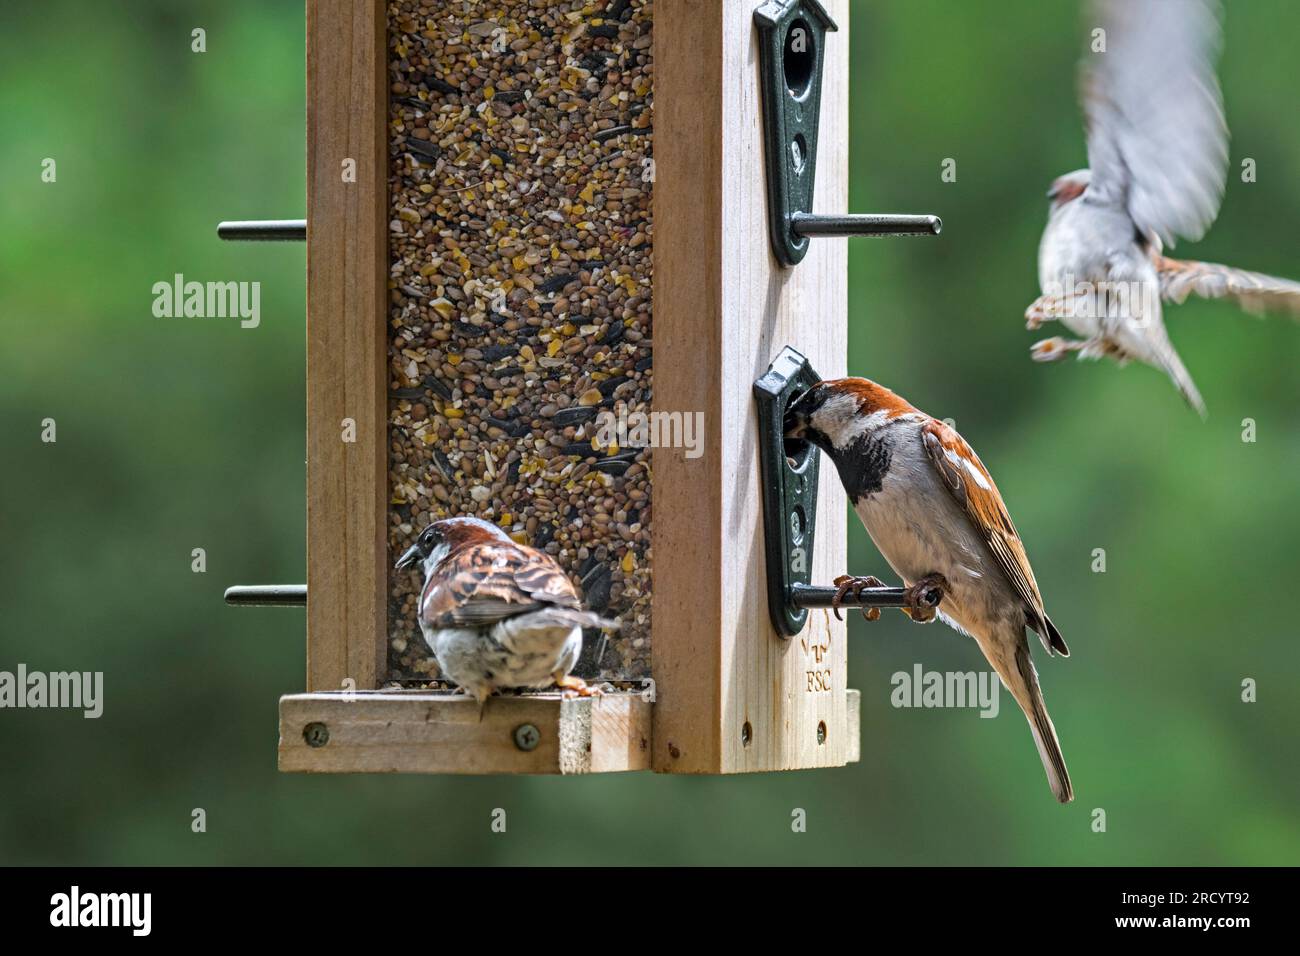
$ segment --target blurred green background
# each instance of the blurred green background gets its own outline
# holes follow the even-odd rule
[[[1030,551],[1048,606],[1075,653],[1068,661],[1035,655],[1079,798],[1066,808],[1053,803],[1025,724],[1005,693],[995,721],[968,710],[903,710],[889,706],[894,671],[984,669],[974,644],[938,626],[919,630],[897,615],[851,625],[850,686],[863,690],[863,762],[841,770],[702,779],[636,775],[565,779],[282,776],[275,771],[277,696],[303,687],[302,612],[228,610],[219,598],[227,584],[304,580],[304,257],[302,245],[221,245],[213,233],[218,219],[301,216],[304,203],[304,30],[302,2],[27,2],[0,11],[0,310],[0,434],[5,476],[0,508],[0,669],[104,670],[106,713],[0,710],[0,863],[496,863],[1295,864],[1299,859],[1296,663],[1300,327],[1199,301],[1173,310],[1169,329],[1211,408],[1203,425],[1159,373],[1139,366],[1030,364],[1022,311],[1037,293],[1035,258],[1051,178],[1085,163],[1073,78],[1084,30],[1074,1],[853,0],[852,210],[938,212],[947,226],[940,240],[855,241],[850,245],[851,371],[880,379],[938,417],[952,417],[996,475]],[[1288,0],[1253,0],[1228,10],[1222,71],[1234,162],[1222,214],[1207,240],[1176,253],[1299,278],[1300,128],[1293,116],[1300,7]],[[154,319],[150,286],[178,271],[190,278],[262,282],[262,327],[245,332],[235,320]],[[854,521],[851,564],[861,572],[887,570]],[[1258,161],[1258,183],[1245,185],[1236,173],[1244,156]],[[58,444],[40,443],[43,418],[57,419]],[[1245,677],[1259,681],[1259,703],[1239,701]],[[494,807],[509,811],[507,834],[489,831]],[[190,52],[192,28],[207,29],[208,53]],[[40,182],[42,158],[57,159],[57,184]],[[190,572],[193,547],[207,549],[207,574]],[[808,811],[807,833],[790,832],[794,807]],[[207,810],[207,833],[191,833],[191,810]],[[1091,832],[1093,808],[1107,811],[1107,833]],[[939,179],[945,157],[957,159],[957,182]],[[1094,548],[1106,549],[1107,573],[1091,573]],[[1258,441],[1242,443],[1242,419],[1257,422]]]

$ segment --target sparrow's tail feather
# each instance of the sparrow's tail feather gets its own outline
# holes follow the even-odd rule
[[[595,613],[576,608],[557,606],[551,606],[537,610],[529,615],[530,625],[557,626],[589,628],[590,627],[617,630],[620,625],[618,621],[604,618]]]
[[[1070,652],[1068,646],[1059,631],[1051,620],[1044,613],[1042,620],[1046,633],[1046,642],[1050,652],[1053,648],[1064,657],[1070,657]]]
[[[1300,283],[1289,280],[1212,263],[1172,259],[1160,255],[1155,261],[1162,299],[1181,303],[1191,294],[1211,299],[1230,298],[1247,311],[1257,314],[1267,311],[1284,311],[1300,319]]]
[[[1194,409],[1203,420],[1207,417],[1206,406],[1190,374],[1175,350],[1170,344],[1156,359],[1190,407]]]
[[[1035,669],[1031,660],[1027,643],[1022,641],[1017,650],[1015,663],[1021,686],[1018,693],[1014,687],[1013,693],[1025,714],[1050,785],[1057,800],[1062,803],[1070,803],[1074,795],[1068,771],[1053,724],[1047,712]]]

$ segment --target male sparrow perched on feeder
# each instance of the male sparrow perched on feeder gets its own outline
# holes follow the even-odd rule
[[[809,441],[830,455],[855,510],[883,557],[917,596],[937,586],[943,595],[937,616],[958,631],[971,636],[1026,715],[1053,793],[1062,804],[1074,797],[1055,729],[1047,713],[1024,628],[1036,630],[1049,654],[1055,650],[1068,657],[1068,647],[1047,615],[1023,546],[995,484],[977,455],[954,429],[915,408],[893,392],[864,378],[847,378],[820,382],[792,402],[784,421],[786,438]],[[841,593],[881,583],[869,578],[840,579]],[[904,610],[915,620],[929,620],[914,607]]]
[[[1082,358],[1137,359],[1164,371],[1192,407],[1204,417],[1206,409],[1196,386],[1169,339],[1162,318],[1162,300],[1181,303],[1192,293],[1208,298],[1228,297],[1254,313],[1273,307],[1300,314],[1300,283],[1216,264],[1170,259],[1162,253],[1179,236],[1196,242],[1217,216],[1225,186],[1228,162],[1228,136],[1214,64],[1220,40],[1218,5],[1214,0],[1103,0],[1094,4],[1096,26],[1104,30],[1105,47],[1089,54],[1081,66],[1081,99],[1086,121],[1089,168],[1062,175],[1052,185],[1050,215],[1039,247],[1040,296],[1025,313],[1030,330],[1056,318],[1083,339],[1048,338],[1034,345],[1031,356],[1039,362],[1056,361],[1075,351]]]
[[[556,562],[546,553],[516,543],[494,524],[474,517],[455,517],[437,521],[425,528],[394,566],[399,571],[421,562],[426,576],[418,607],[419,626],[443,673],[478,701],[480,718],[487,699],[496,689],[559,687],[568,695],[589,696],[594,693],[581,679],[570,675],[582,648],[582,627],[617,628],[617,624],[582,609],[578,592]]]

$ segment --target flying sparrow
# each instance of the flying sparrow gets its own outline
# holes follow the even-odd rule
[[[581,679],[570,675],[582,649],[582,627],[616,628],[618,624],[584,610],[574,585],[550,555],[515,542],[497,526],[472,516],[438,520],[425,528],[394,566],[399,571],[421,562],[426,576],[417,611],[420,628],[443,673],[478,701],[480,718],[488,697],[497,689],[559,687],[569,694],[588,696],[593,693]]]
[[[1063,803],[1073,799],[1072,787],[1054,727],[1047,712],[1025,634],[1026,626],[1039,634],[1046,651],[1069,655],[1067,646],[1047,614],[1023,546],[991,476],[973,450],[954,429],[915,408],[893,392],[864,378],[848,378],[819,382],[791,404],[784,422],[786,438],[809,441],[830,455],[855,510],[881,554],[914,594],[915,605],[930,588],[943,592],[937,616],[958,631],[971,636],[1026,715],[1053,793]],[[909,609],[915,621],[929,617]]]
[[[1089,168],[1062,175],[1051,186],[1049,220],[1039,247],[1039,281],[1042,294],[1025,312],[1029,329],[1056,318],[1083,339],[1050,338],[1036,343],[1031,352],[1035,361],[1056,361],[1075,351],[1082,358],[1137,359],[1164,371],[1193,408],[1205,416],[1204,401],[1167,335],[1161,301],[1183,302],[1192,293],[1208,298],[1230,298],[1253,313],[1272,307],[1300,314],[1300,283],[1211,263],[1175,260],[1162,254],[1179,236],[1198,241],[1217,215],[1225,185],[1228,162],[1228,136],[1214,64],[1220,42],[1219,10],[1216,0],[1096,0],[1096,23],[1104,32],[1105,50],[1091,53],[1081,66],[1081,99],[1086,121]]]

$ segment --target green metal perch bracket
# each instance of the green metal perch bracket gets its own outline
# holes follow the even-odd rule
[[[790,443],[798,447],[786,447],[783,422],[785,412],[792,400],[820,380],[805,357],[793,348],[785,347],[772,363],[767,372],[753,384],[757,402],[760,434],[759,448],[764,510],[764,529],[769,608],[774,627],[784,637],[794,636],[805,626],[808,610],[795,605],[791,598],[796,585],[810,584],[820,452],[808,442]]]
[[[774,254],[783,265],[794,266],[806,256],[811,236],[938,235],[942,227],[941,219],[933,215],[851,214],[828,216],[812,214],[817,156],[819,120],[826,34],[839,29],[818,0],[767,0],[755,10],[754,19],[760,34],[759,44],[770,236]]]

